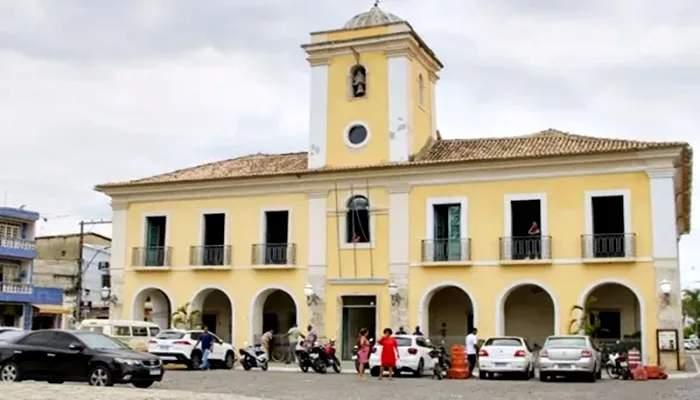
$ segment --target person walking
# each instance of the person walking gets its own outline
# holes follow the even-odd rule
[[[367,328],[362,328],[359,333],[357,340],[357,345],[358,349],[357,353],[358,371],[358,375],[359,379],[364,380],[366,379],[365,372],[365,366],[369,359],[370,345],[369,339],[367,338],[368,332]]]
[[[470,377],[476,377],[473,375],[473,371],[477,362],[477,350],[478,336],[477,338],[478,329],[474,327],[466,337],[466,348],[467,358],[469,365],[469,371]]]
[[[394,337],[392,337],[392,330],[389,328],[385,328],[383,332],[383,337],[379,340],[379,344],[382,346],[381,359],[381,366],[379,376],[379,380],[381,380],[385,371],[388,371],[390,380],[392,379],[394,370],[398,359],[399,359],[398,348],[398,344]]]
[[[213,336],[209,331],[207,326],[203,326],[203,331],[200,335],[199,339],[195,345],[195,349],[201,342],[202,355],[202,359],[201,370],[209,370],[209,359],[211,352],[214,340]]]
[[[296,348],[298,344],[300,338],[305,338],[297,324],[293,324],[292,326],[285,335],[288,339],[288,347],[286,364],[296,363]]]
[[[268,360],[270,360],[271,353],[270,352],[270,345],[272,341],[273,331],[274,330],[269,330],[263,334],[260,339],[261,344],[263,347],[265,351]]]

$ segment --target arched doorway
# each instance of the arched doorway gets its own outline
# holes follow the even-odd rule
[[[558,304],[552,292],[539,283],[521,282],[513,285],[505,290],[500,299],[500,309],[498,321],[498,335],[516,336],[525,338],[531,345],[537,344],[541,347],[548,336],[559,334]]]
[[[207,287],[199,291],[193,298],[190,303],[192,310],[198,310],[201,315],[201,321],[203,326],[207,326],[209,330],[226,342],[233,342],[234,322],[235,322],[233,301],[227,293],[221,288]]]
[[[131,319],[138,321],[147,321],[155,323],[162,329],[168,329],[171,325],[171,317],[174,307],[171,298],[163,288],[149,287],[141,290],[135,295],[132,304]]]
[[[642,331],[644,326],[644,317],[642,299],[636,290],[629,285],[619,282],[604,281],[594,285],[582,294],[579,305],[596,312],[599,323],[599,327],[594,335],[597,339],[613,344],[619,340],[623,340],[627,346],[635,345],[641,352],[645,350],[644,336]],[[591,315],[589,321],[594,322],[596,317]]]
[[[287,332],[294,324],[298,324],[299,309],[298,303],[290,291],[277,287],[262,289],[253,300],[252,311],[252,321],[250,334],[252,342],[257,342],[262,334],[269,330],[273,330],[276,339]]]
[[[440,343],[444,338],[447,348],[455,344],[463,344],[466,336],[471,328],[477,327],[477,309],[475,301],[464,286],[458,283],[445,283],[436,286],[426,291],[421,300],[421,331],[436,343]]]

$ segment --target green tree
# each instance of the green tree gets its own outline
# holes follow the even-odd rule
[[[569,322],[568,333],[572,335],[587,335],[593,337],[595,337],[597,333],[603,331],[598,311],[593,309],[593,304],[598,300],[593,296],[589,296],[585,303],[582,305],[575,305],[571,307],[570,314],[571,318]]]
[[[201,311],[192,309],[190,303],[188,302],[177,309],[172,315],[172,323],[176,328],[183,329],[199,329],[201,326]]]
[[[697,336],[700,325],[700,289],[685,289],[683,292],[682,303],[682,307],[684,316],[688,317],[693,319],[694,323],[694,332]]]

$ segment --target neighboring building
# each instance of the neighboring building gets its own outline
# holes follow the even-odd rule
[[[351,19],[343,29],[314,33],[305,48],[311,68],[309,153],[250,155],[129,182],[98,185],[97,189],[111,197],[113,213],[112,293],[118,297],[117,318],[146,319],[146,300],[150,300],[153,321],[167,327],[172,310],[188,303],[203,314],[204,323],[239,346],[269,328],[282,333],[293,323],[313,325],[321,336],[338,338],[344,358],[348,357],[358,330],[421,326],[424,333],[438,337],[445,322],[448,342],[461,343],[469,328],[478,326],[481,337],[498,334],[521,335],[540,345],[547,335],[567,333],[573,306],[587,303],[601,314],[601,338],[638,337],[646,362],[657,363],[657,329],[682,329],[677,240],[690,229],[692,149],[685,143],[645,142],[579,136],[553,130],[517,137],[443,140],[436,129],[435,89],[442,64],[408,23],[375,7]],[[675,369],[672,353],[663,353],[662,364]]]
[[[34,237],[36,221],[40,218],[39,213],[18,208],[0,207],[0,326],[11,326],[31,329],[33,325],[38,324],[45,326],[58,327],[61,323],[61,315],[66,311],[62,308],[63,292],[60,288],[44,287],[40,284],[33,282],[33,263],[36,256],[36,249]]]
[[[37,258],[34,264],[34,281],[38,284],[48,286],[59,287],[65,291],[64,306],[73,313],[77,308],[77,284],[80,234],[61,235],[36,237]],[[102,235],[90,232],[83,235],[83,318],[108,318],[109,308],[101,299],[101,288],[109,285],[109,267],[111,239]]]

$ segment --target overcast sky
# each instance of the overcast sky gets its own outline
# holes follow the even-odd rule
[[[191,165],[257,152],[305,150],[308,125],[309,72],[300,44],[308,42],[308,32],[341,27],[352,15],[369,9],[373,0],[204,0],[59,0],[0,0],[0,132],[3,150],[0,159],[0,202],[13,206],[26,205],[48,217],[40,226],[40,235],[77,231],[78,220],[111,217],[107,198],[91,190],[96,183],[142,177]],[[700,117],[700,1],[694,0],[383,0],[382,8],[410,21],[446,65],[437,89],[438,127],[445,138],[522,135],[551,127],[579,134],[646,140],[683,140],[697,147]],[[700,210],[696,201],[693,225],[697,230],[680,242],[684,281],[700,280],[700,270],[691,273],[692,261],[700,257]]]

